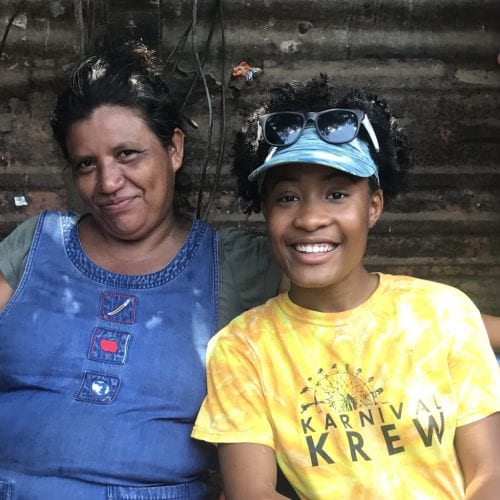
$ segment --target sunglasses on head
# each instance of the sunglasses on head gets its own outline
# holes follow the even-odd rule
[[[274,112],[259,117],[259,139],[261,132],[265,140],[269,145],[278,147],[289,146],[295,143],[301,136],[308,122],[313,121],[320,138],[326,142],[332,144],[348,143],[357,137],[361,124],[365,127],[376,151],[379,152],[379,144],[374,130],[365,112],[355,109],[329,109],[319,112],[309,112],[305,113],[290,111]]]

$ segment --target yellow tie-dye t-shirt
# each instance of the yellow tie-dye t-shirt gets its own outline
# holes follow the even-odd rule
[[[274,448],[281,468],[301,498],[314,499],[350,498],[357,499],[428,499],[463,498],[463,482],[453,443],[456,428],[480,419],[500,410],[500,389],[499,370],[478,310],[463,293],[449,286],[408,277],[381,274],[379,288],[365,303],[353,310],[340,313],[321,313],[298,307],[284,294],[238,317],[212,339],[208,353],[208,394],[194,427],[193,437],[215,443],[260,443]]]

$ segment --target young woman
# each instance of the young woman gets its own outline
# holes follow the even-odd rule
[[[359,498],[467,498],[496,499],[500,490],[500,374],[479,311],[463,292],[445,285],[410,277],[368,272],[362,265],[369,232],[382,214],[385,193],[393,194],[407,165],[405,139],[383,101],[360,92],[335,101],[323,77],[302,88],[286,86],[283,98],[272,101],[258,120],[261,142],[244,165],[252,169],[249,179],[260,194],[273,254],[290,281],[290,291],[236,318],[209,342],[207,371],[208,391],[192,434],[196,438],[217,444],[226,498],[230,500],[283,498],[276,488],[276,460],[298,495],[305,499]]]

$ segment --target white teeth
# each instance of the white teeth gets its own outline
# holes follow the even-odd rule
[[[299,244],[295,245],[295,249],[299,252],[304,253],[323,253],[328,252],[333,250],[334,246],[332,244],[328,244]]]

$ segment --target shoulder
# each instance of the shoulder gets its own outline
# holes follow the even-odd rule
[[[37,225],[40,219],[41,215],[37,215],[29,218],[24,221],[11,232],[4,240],[0,242],[0,271],[12,289],[16,289],[23,273],[25,267],[29,252],[31,248]]]
[[[38,222],[43,213],[28,218],[21,222],[2,242],[6,241],[30,239],[32,238],[36,228]]]
[[[281,302],[280,295],[269,299],[264,303],[247,310],[234,318],[214,336],[215,342],[234,343],[255,344],[274,331],[276,319],[281,309]]]
[[[267,255],[269,251],[268,245],[266,237],[255,233],[237,228],[225,228],[218,231],[219,239],[219,248],[225,256],[230,256],[235,257],[256,254],[254,253],[262,252]]]
[[[13,289],[16,289],[25,269],[29,254],[37,234],[39,234],[42,226],[52,225],[54,228],[63,218],[67,223],[76,224],[77,218],[76,214],[68,212],[48,211],[44,211],[37,215],[30,217],[24,221],[11,232],[4,240],[0,242],[0,271]]]
[[[268,243],[267,238],[253,233],[235,228],[219,230],[218,235],[219,269],[219,325],[222,326],[242,312],[263,303],[271,297],[275,296],[278,290],[282,273],[272,257]]]
[[[455,287],[443,283],[405,276],[399,276],[381,275],[381,283],[383,287],[382,302],[376,305],[380,310],[387,311],[399,318],[400,323],[406,325],[406,328],[424,330],[437,339],[447,337],[455,340],[473,335],[484,330],[484,325],[479,310],[472,300],[462,291]]]
[[[228,270],[231,270],[246,279],[267,269],[272,261],[271,253],[268,244],[267,238],[263,236],[236,228],[226,228],[218,231],[219,251],[219,259],[223,267]]]
[[[243,277],[244,280],[252,277],[258,274],[272,272],[272,277],[273,285],[278,277],[278,283],[281,275],[271,253],[267,237],[254,233],[235,228],[231,228],[218,231],[219,245],[219,255],[222,265]]]
[[[419,299],[428,302],[435,302],[435,307],[440,307],[445,305],[464,304],[472,304],[472,300],[461,290],[451,285],[439,282],[406,276],[381,274],[381,281],[386,290],[398,297]]]
[[[38,223],[43,214],[40,214],[35,216],[30,217],[19,224],[5,239],[0,242],[0,254],[14,251],[16,252],[27,253],[31,245],[36,229]]]

